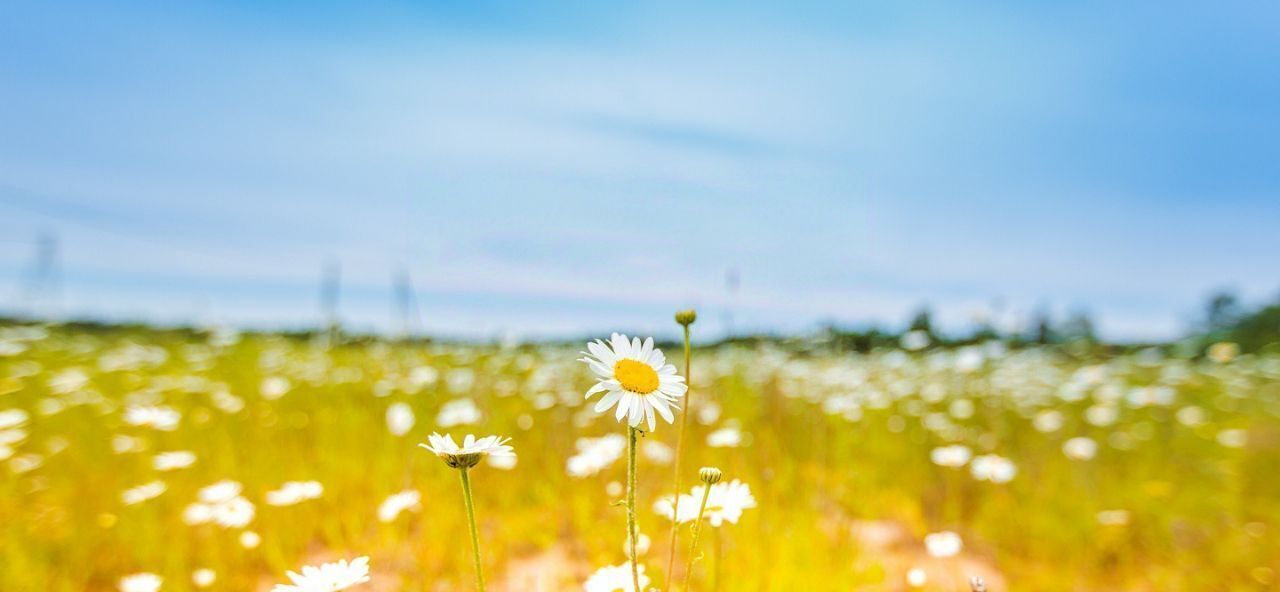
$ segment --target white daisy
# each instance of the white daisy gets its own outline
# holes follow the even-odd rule
[[[273,592],[338,592],[369,581],[368,557],[360,557],[349,563],[345,560],[324,564],[319,567],[303,566],[301,575],[291,571],[286,574],[294,584],[278,584],[273,588]]]
[[[266,493],[266,504],[274,506],[287,506],[297,504],[307,500],[317,499],[323,495],[323,485],[316,481],[291,481],[285,483],[278,489]]]
[[[924,541],[927,551],[931,556],[939,558],[951,557],[959,554],[963,547],[963,543],[961,538],[957,533],[950,531],[940,531],[942,532],[932,533],[925,536]]]
[[[677,408],[676,401],[688,391],[685,379],[677,374],[674,366],[666,363],[664,354],[653,346],[652,337],[642,342],[637,338],[628,339],[625,335],[614,333],[608,343],[598,340],[587,344],[588,352],[579,360],[587,364],[598,380],[597,384],[587,391],[586,398],[601,392],[606,393],[595,406],[595,412],[602,412],[616,405],[615,417],[620,422],[626,416],[631,427],[637,427],[646,419],[651,432],[656,429],[655,413],[671,424],[674,420],[672,409]]]
[[[636,592],[633,585],[631,569],[629,563],[615,566],[607,566],[599,569],[591,575],[584,585],[583,592]],[[642,589],[646,588],[651,580],[644,574],[645,568],[642,564],[638,568],[640,585]]]
[[[428,438],[429,444],[420,443],[419,446],[429,450],[444,460],[452,468],[469,468],[475,466],[484,456],[515,456],[513,448],[505,444],[511,440],[494,435],[477,439],[474,435],[468,434],[464,439],[462,446],[458,446],[451,435],[441,435],[433,432]]]

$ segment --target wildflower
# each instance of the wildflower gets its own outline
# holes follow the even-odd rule
[[[671,447],[656,440],[650,440],[643,443],[640,450],[644,457],[650,461],[659,464],[669,464],[674,458],[674,452]]]
[[[419,511],[421,507],[420,502],[421,497],[419,492],[411,490],[407,490],[389,496],[378,508],[378,516],[379,520],[385,523],[393,522],[403,511]]]
[[[674,366],[667,363],[662,351],[654,347],[652,338],[648,338],[642,343],[637,337],[628,342],[626,336],[615,333],[608,344],[600,340],[586,344],[590,353],[582,352],[585,356],[579,360],[587,364],[599,381],[585,393],[588,398],[597,393],[606,393],[595,405],[595,412],[602,412],[616,405],[615,418],[620,422],[625,417],[631,427],[636,428],[647,419],[650,432],[656,429],[655,413],[669,423],[675,422],[672,409],[676,407],[676,401],[688,391],[684,378],[678,375]]]
[[[1239,355],[1240,349],[1236,343],[1228,342],[1218,342],[1209,347],[1207,354],[1210,359],[1220,364],[1224,364],[1229,362]]]
[[[963,543],[959,535],[951,531],[940,531],[942,532],[932,533],[925,536],[924,541],[927,551],[931,556],[939,558],[951,557],[956,555],[963,549]]]
[[[448,466],[458,469],[462,486],[464,503],[469,523],[478,591],[483,592],[485,588],[479,545],[478,530],[476,524],[472,491],[469,472],[482,458],[490,456],[506,457],[515,455],[512,447],[506,444],[510,439],[497,436],[488,436],[477,440],[473,435],[469,434],[464,438],[463,446],[459,447],[449,435],[442,436],[434,432],[429,438],[430,444],[418,444],[443,459]]]
[[[197,458],[195,454],[189,451],[171,451],[156,454],[152,460],[153,468],[158,471],[169,471],[189,467],[196,462]]]
[[[283,377],[274,376],[265,378],[260,382],[259,391],[262,397],[267,400],[276,400],[282,398],[291,388],[291,384],[289,380]]]
[[[411,407],[407,404],[400,401],[389,406],[386,413],[386,423],[390,432],[396,436],[402,436],[406,434],[411,430],[415,423],[415,416]]]
[[[613,566],[607,566],[599,569],[591,575],[584,585],[583,592],[641,592],[649,585],[650,579],[644,574],[645,566],[639,566],[639,590],[633,583],[632,574],[627,564]]]
[[[118,588],[120,592],[156,592],[160,589],[162,582],[162,578],[155,574],[143,572],[122,577],[119,581]]]
[[[307,500],[318,499],[323,494],[323,485],[316,481],[293,481],[284,483],[278,490],[266,492],[266,504],[274,506],[283,506],[294,505]]]
[[[317,566],[303,566],[301,575],[291,571],[286,574],[293,584],[278,584],[273,588],[273,592],[338,592],[369,581],[368,557],[360,557],[350,562],[342,560]]]
[[[718,468],[710,467],[705,467],[699,470],[699,477],[703,484],[703,490],[700,497],[700,503],[698,513],[693,528],[691,545],[689,550],[685,574],[687,590],[689,580],[692,576],[694,561],[697,556],[698,544],[702,518],[707,508],[707,504],[715,485],[721,481],[723,474]]]
[[[461,447],[456,444],[451,435],[442,435],[434,433],[428,437],[429,444],[419,444],[419,446],[431,451],[441,458],[452,468],[472,468],[485,456],[491,455],[498,456],[514,456],[513,448],[506,444],[511,438],[501,438],[493,435],[478,439],[469,433],[465,438]]]
[[[1074,460],[1090,460],[1096,455],[1098,446],[1095,440],[1085,437],[1075,437],[1064,442],[1062,449],[1066,456]]]
[[[923,569],[916,567],[909,570],[906,576],[906,579],[909,586],[917,588],[923,587],[928,581],[927,573]]]
[[[677,511],[674,496],[664,496],[655,501],[653,508],[656,513],[678,524],[691,522],[697,518],[697,512],[695,508],[698,500],[687,494],[680,494],[681,501]]]

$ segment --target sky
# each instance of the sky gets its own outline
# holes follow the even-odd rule
[[[0,5],[0,310],[116,320],[297,328],[322,323],[320,288],[326,264],[340,267],[339,314],[348,327],[398,331],[392,278],[407,273],[416,303],[413,330],[440,335],[554,337],[624,330],[670,335],[672,310],[695,305],[704,336],[749,331],[802,332],[826,323],[897,328],[923,306],[949,331],[965,331],[981,318],[1012,328],[1038,310],[1088,312],[1111,339],[1167,339],[1187,332],[1210,292],[1228,288],[1257,303],[1280,293],[1280,165],[1280,5],[1266,2],[920,2],[658,3],[464,2],[62,2],[10,0]],[[55,241],[53,282],[38,280],[36,245],[42,235]]]

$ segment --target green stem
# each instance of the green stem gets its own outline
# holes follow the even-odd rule
[[[690,368],[691,356],[690,333],[689,325],[683,325],[684,337],[685,375],[687,388],[684,409],[681,415],[681,424],[677,440],[675,466],[673,513],[670,541],[669,561],[667,567],[665,589],[670,590],[672,581],[674,564],[678,542],[679,523],[678,521],[681,486],[681,478],[683,454],[683,445],[687,428],[690,409],[689,403],[691,394],[691,372]]]
[[[464,467],[460,469],[461,480],[464,494],[464,499],[469,522],[473,553],[473,557],[476,573],[477,587],[480,592],[484,592],[485,587],[479,548],[478,533],[468,469]]]
[[[719,588],[722,561],[723,545],[723,534],[719,528],[714,532],[713,539],[713,562],[712,581],[711,592],[718,592]]]
[[[699,540],[700,528],[711,489],[711,485],[704,485],[704,491],[700,505],[699,511],[695,522],[693,528],[692,540],[685,574],[685,591],[690,590],[693,573],[693,564],[697,555],[697,549]]]
[[[636,490],[637,486],[636,467],[636,459],[637,429],[629,426],[628,451],[628,472],[627,505],[628,534],[630,545],[630,560],[633,579],[633,589],[637,592],[641,591],[638,572],[637,549],[638,541],[636,519]]]

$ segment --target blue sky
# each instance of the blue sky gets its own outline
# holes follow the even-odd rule
[[[961,331],[982,313],[1012,325],[1038,307],[1090,310],[1106,335],[1122,338],[1171,337],[1185,330],[1210,290],[1229,286],[1256,302],[1276,295],[1280,182],[1280,7],[1272,3],[785,3],[658,3],[625,5],[505,2],[356,4],[315,2],[69,3],[13,1],[0,5],[0,308],[20,309],[38,233],[59,237],[60,315],[263,326],[306,326],[319,320],[318,285],[325,260],[342,262],[341,316],[358,327],[391,327],[391,277],[398,268],[411,273],[426,331],[459,335],[565,335],[621,329],[668,333],[673,308],[701,307],[707,333],[736,329],[804,330],[822,321],[893,326],[927,303],[947,327]],[[736,293],[724,288],[729,268],[741,275]]]

